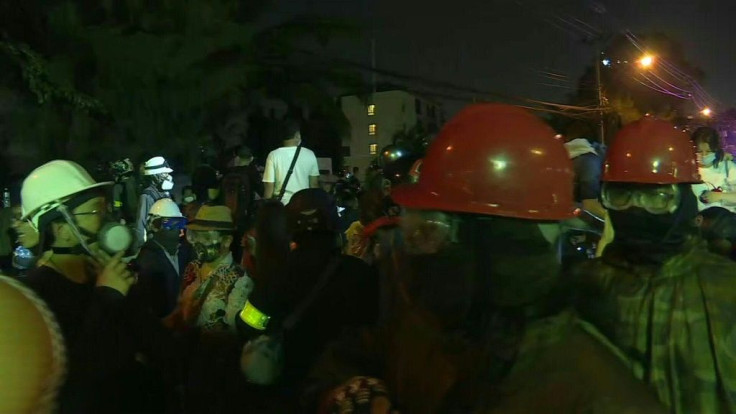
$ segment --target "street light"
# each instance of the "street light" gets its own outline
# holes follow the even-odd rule
[[[710,117],[712,112],[711,109],[706,107],[701,111],[701,115],[702,114],[707,117]]]
[[[639,59],[639,63],[642,68],[648,68],[652,66],[655,60],[655,57],[651,55],[646,55]]]

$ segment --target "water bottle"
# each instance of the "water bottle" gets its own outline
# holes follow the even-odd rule
[[[9,208],[11,207],[10,194],[9,189],[7,188],[5,188],[3,194],[3,207],[5,208]]]

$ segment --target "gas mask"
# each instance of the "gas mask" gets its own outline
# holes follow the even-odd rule
[[[192,245],[198,260],[204,263],[211,263],[219,259],[222,255],[222,237],[218,231],[194,231],[190,230],[187,234],[187,239]]]
[[[99,247],[109,254],[113,255],[126,250],[131,246],[133,239],[132,235],[129,229],[124,225],[106,218],[104,222],[97,233],[91,232],[77,225],[74,215],[67,206],[61,205],[58,210],[68,225],[79,242],[79,249],[72,248],[72,254],[86,253],[93,256],[90,245],[97,243]],[[96,210],[88,214],[99,214]]]
[[[169,175],[167,175],[163,182],[161,184],[161,189],[164,191],[168,191],[172,190],[174,186],[174,182],[173,178]]]

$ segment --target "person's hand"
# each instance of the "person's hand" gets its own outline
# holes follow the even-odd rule
[[[125,252],[121,251],[113,256],[108,255],[104,250],[96,247],[91,247],[94,258],[90,262],[98,274],[96,284],[98,287],[102,286],[109,287],[118,291],[123,295],[127,295],[130,289],[137,281],[137,275],[129,270],[126,263],[121,260]]]
[[[700,197],[703,202],[707,204],[722,201],[723,196],[723,192],[710,191],[706,191],[702,193]]]

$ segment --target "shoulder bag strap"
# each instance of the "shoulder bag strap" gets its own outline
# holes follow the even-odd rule
[[[301,144],[297,146],[296,152],[292,160],[288,171],[278,195],[277,200],[281,201],[285,193],[288,182],[292,174],[302,146]]]
[[[305,311],[312,305],[335,272],[341,261],[341,256],[338,255],[330,261],[318,280],[317,284],[313,288],[305,298],[300,302],[292,313],[286,318],[282,324],[282,331],[289,331],[302,317]]]

